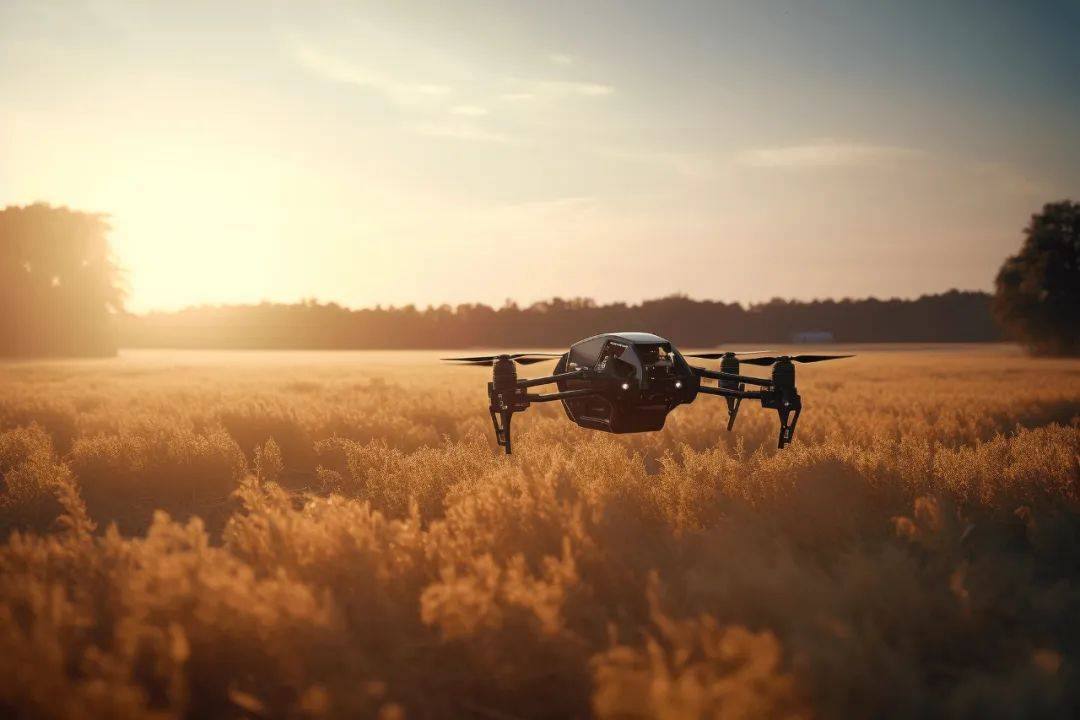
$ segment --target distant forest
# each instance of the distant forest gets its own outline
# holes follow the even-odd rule
[[[787,301],[779,299],[752,305],[695,300],[679,295],[632,304],[616,303],[603,305],[587,299],[554,299],[522,307],[509,303],[498,309],[483,305],[354,309],[311,301],[301,303],[195,307],[176,312],[117,317],[121,347],[149,348],[292,349],[424,349],[481,347],[520,348],[565,346],[575,340],[605,331],[638,330],[654,332],[682,346],[713,347],[724,343],[791,342],[799,333],[829,333],[835,342],[985,342],[1003,339],[990,311],[990,294],[954,290],[912,300],[890,299]]]

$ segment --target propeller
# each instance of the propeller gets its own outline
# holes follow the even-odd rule
[[[769,366],[785,359],[801,363],[810,363],[836,359],[840,359],[854,357],[854,355],[818,355],[805,354],[793,356],[770,356],[754,358],[750,358],[742,361],[742,363],[763,366]]]
[[[723,352],[699,353],[683,353],[684,357],[691,357],[705,359],[721,359],[725,357],[734,357],[746,355],[760,354],[770,352],[770,350],[759,350],[755,351]]]
[[[496,360],[504,357],[513,360],[517,363],[523,365],[527,365],[542,362],[561,357],[563,353],[516,353],[510,354],[453,358],[441,358],[445,361],[456,362],[463,365],[483,366],[490,367],[494,365]]]

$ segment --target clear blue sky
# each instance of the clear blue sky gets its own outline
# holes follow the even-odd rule
[[[951,288],[989,288],[1000,261],[1017,247],[1026,218],[1046,201],[1080,196],[1080,2],[613,2],[609,3],[27,2],[0,3],[0,205],[40,200],[112,213],[116,254],[127,269],[133,310],[223,302],[289,301],[312,296],[349,305],[529,301],[558,295],[632,301],[679,291],[703,298],[751,301],[772,297],[909,296]]]

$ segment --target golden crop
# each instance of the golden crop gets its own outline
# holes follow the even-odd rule
[[[747,402],[731,435],[722,401],[709,397],[675,411],[661,433],[615,437],[579,429],[550,404],[516,417],[514,456],[495,453],[486,410],[486,370],[440,367],[432,353],[140,353],[109,361],[8,364],[0,370],[0,713],[9,717],[611,717],[982,717],[1069,714],[1080,701],[1080,363],[1027,359],[1004,348],[865,352],[855,359],[799,369],[805,412],[792,447],[775,451],[776,416]]]

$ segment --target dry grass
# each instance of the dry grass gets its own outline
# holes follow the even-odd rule
[[[795,446],[775,452],[775,416],[745,407],[736,433],[725,433],[723,403],[709,397],[675,412],[662,433],[617,437],[576,429],[557,407],[543,406],[515,419],[515,456],[494,453],[485,406],[483,371],[438,367],[432,354],[141,354],[114,361],[4,365],[0,374],[0,715],[16,717],[721,717],[962,717],[1075,716],[1080,707],[1080,377],[1080,363],[1025,359],[1004,348],[947,352],[869,352],[852,361],[808,368],[799,375],[806,410]]]

